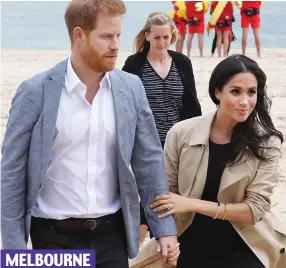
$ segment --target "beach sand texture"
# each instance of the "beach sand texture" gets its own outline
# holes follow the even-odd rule
[[[1,69],[2,74],[1,85],[1,145],[3,139],[12,97],[14,96],[16,89],[21,82],[39,72],[44,71],[52,67],[60,61],[64,59],[69,55],[69,51],[48,50],[2,50]],[[283,132],[285,139],[286,137],[286,85],[285,81],[286,73],[286,49],[266,49],[262,51],[263,58],[257,60],[253,49],[249,49],[248,54],[251,58],[256,59],[261,67],[267,75],[268,79],[268,95],[273,101],[271,112],[274,123],[279,130]],[[203,58],[198,58],[198,52],[195,50],[192,60],[197,91],[202,108],[203,114],[215,108],[208,95],[208,84],[211,73],[220,60],[219,58],[207,56]],[[280,164],[280,173],[279,182],[274,191],[272,198],[273,209],[286,219],[286,142],[283,143]],[[120,52],[117,63],[117,67],[121,69],[126,59],[130,52]],[[238,50],[232,50],[231,54],[241,52]],[[209,51],[204,54],[209,55]]]

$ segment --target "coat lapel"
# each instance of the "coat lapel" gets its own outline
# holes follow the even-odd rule
[[[197,198],[201,198],[205,185],[207,174],[208,167],[209,153],[209,149],[208,145],[202,145],[202,147],[196,149],[201,151],[197,153],[196,154],[197,158],[193,161],[198,162],[197,165],[197,169],[195,173],[195,178],[193,182],[191,187],[191,191],[189,193],[189,197],[193,198],[193,197]]]
[[[199,144],[203,146],[201,150],[194,154],[196,156],[191,160],[197,162],[198,168],[196,172],[194,183],[192,186],[193,189],[196,189],[196,193],[191,193],[191,197],[194,196],[198,197],[199,193],[203,192],[204,187],[207,175],[208,164],[209,158],[209,141],[211,126],[217,112],[212,112],[204,117],[198,126],[194,131],[189,141],[189,145],[194,146],[194,150]],[[227,198],[227,189],[232,185],[236,183],[247,176],[253,169],[250,162],[246,156],[244,159],[239,161],[239,163],[232,166],[227,166],[224,170],[221,180],[220,184],[218,197],[221,198],[220,200]]]
[[[51,79],[47,81],[44,85],[44,91],[43,114],[43,125],[42,152],[43,167],[42,169],[44,175],[49,163],[51,151],[53,143],[53,139],[55,132],[55,126],[57,118],[58,111],[59,105],[62,89],[64,82],[66,68],[67,64],[67,59],[57,65],[51,70],[50,77]]]
[[[233,185],[249,175],[254,169],[253,167],[252,169],[249,159],[244,156],[244,159],[240,160],[237,164],[231,166],[227,166],[224,170],[223,174],[222,175],[219,189],[218,198],[220,201],[224,201],[228,199],[227,192],[226,190],[232,185]]]
[[[191,137],[187,145],[192,147],[190,152],[196,157],[191,158],[192,163],[188,164],[192,166],[192,169],[196,168],[196,170],[192,170],[193,174],[190,176],[194,178],[192,185],[190,185],[191,189],[190,189],[185,186],[187,190],[180,189],[180,191],[183,191],[185,196],[200,198],[204,188],[207,175],[208,164],[209,156],[209,138],[211,125],[216,113],[212,112],[202,117],[200,124],[195,128]]]
[[[130,116],[131,111],[129,110],[130,106],[128,100],[128,96],[125,94],[126,90],[124,90],[126,86],[121,80],[119,76],[116,72],[116,70],[113,70],[110,74],[111,88],[113,96],[114,105],[115,111],[116,125],[117,135],[117,139],[119,151],[124,160],[126,160],[126,146],[128,145],[125,143],[129,141],[125,137],[124,133],[126,133],[126,128],[128,120]]]

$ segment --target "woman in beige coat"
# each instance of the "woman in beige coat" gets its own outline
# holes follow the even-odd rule
[[[270,102],[266,94],[266,76],[256,63],[245,56],[235,55],[223,60],[214,70],[209,83],[209,92],[213,101],[218,107],[215,112],[199,117],[177,123],[168,133],[165,146],[166,165],[172,194],[164,196],[158,196],[152,206],[163,217],[172,214],[176,214],[179,234],[180,252],[177,268],[240,267],[258,268],[263,267],[272,268],[286,268],[286,224],[270,211],[270,198],[274,187],[278,180],[278,174],[280,151],[283,135],[275,128],[269,115]],[[150,251],[153,240],[143,248],[137,259],[137,265],[131,267],[162,267],[159,260]],[[153,266],[145,266],[154,261]]]

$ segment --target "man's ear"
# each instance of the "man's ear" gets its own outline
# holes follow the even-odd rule
[[[86,35],[82,28],[78,26],[74,28],[73,33],[73,39],[74,43],[78,42],[80,43],[84,43],[86,39]]]

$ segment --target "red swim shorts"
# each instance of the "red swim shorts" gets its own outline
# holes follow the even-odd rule
[[[197,33],[198,34],[203,34],[205,29],[205,27],[204,23],[201,22],[200,25],[188,25],[188,33],[193,34]]]
[[[251,17],[247,17],[243,12],[241,15],[241,28],[249,28],[249,25],[251,25],[251,28],[260,28],[260,15],[258,14]]]
[[[175,23],[178,31],[179,35],[181,34],[185,34],[187,30],[187,22],[183,20],[179,22],[177,22]]]
[[[216,31],[231,31],[232,27],[233,26],[228,26],[220,27],[216,25],[215,28]]]
[[[232,23],[229,18],[219,18],[216,25],[215,26],[215,30],[218,31],[231,31],[232,27]]]

